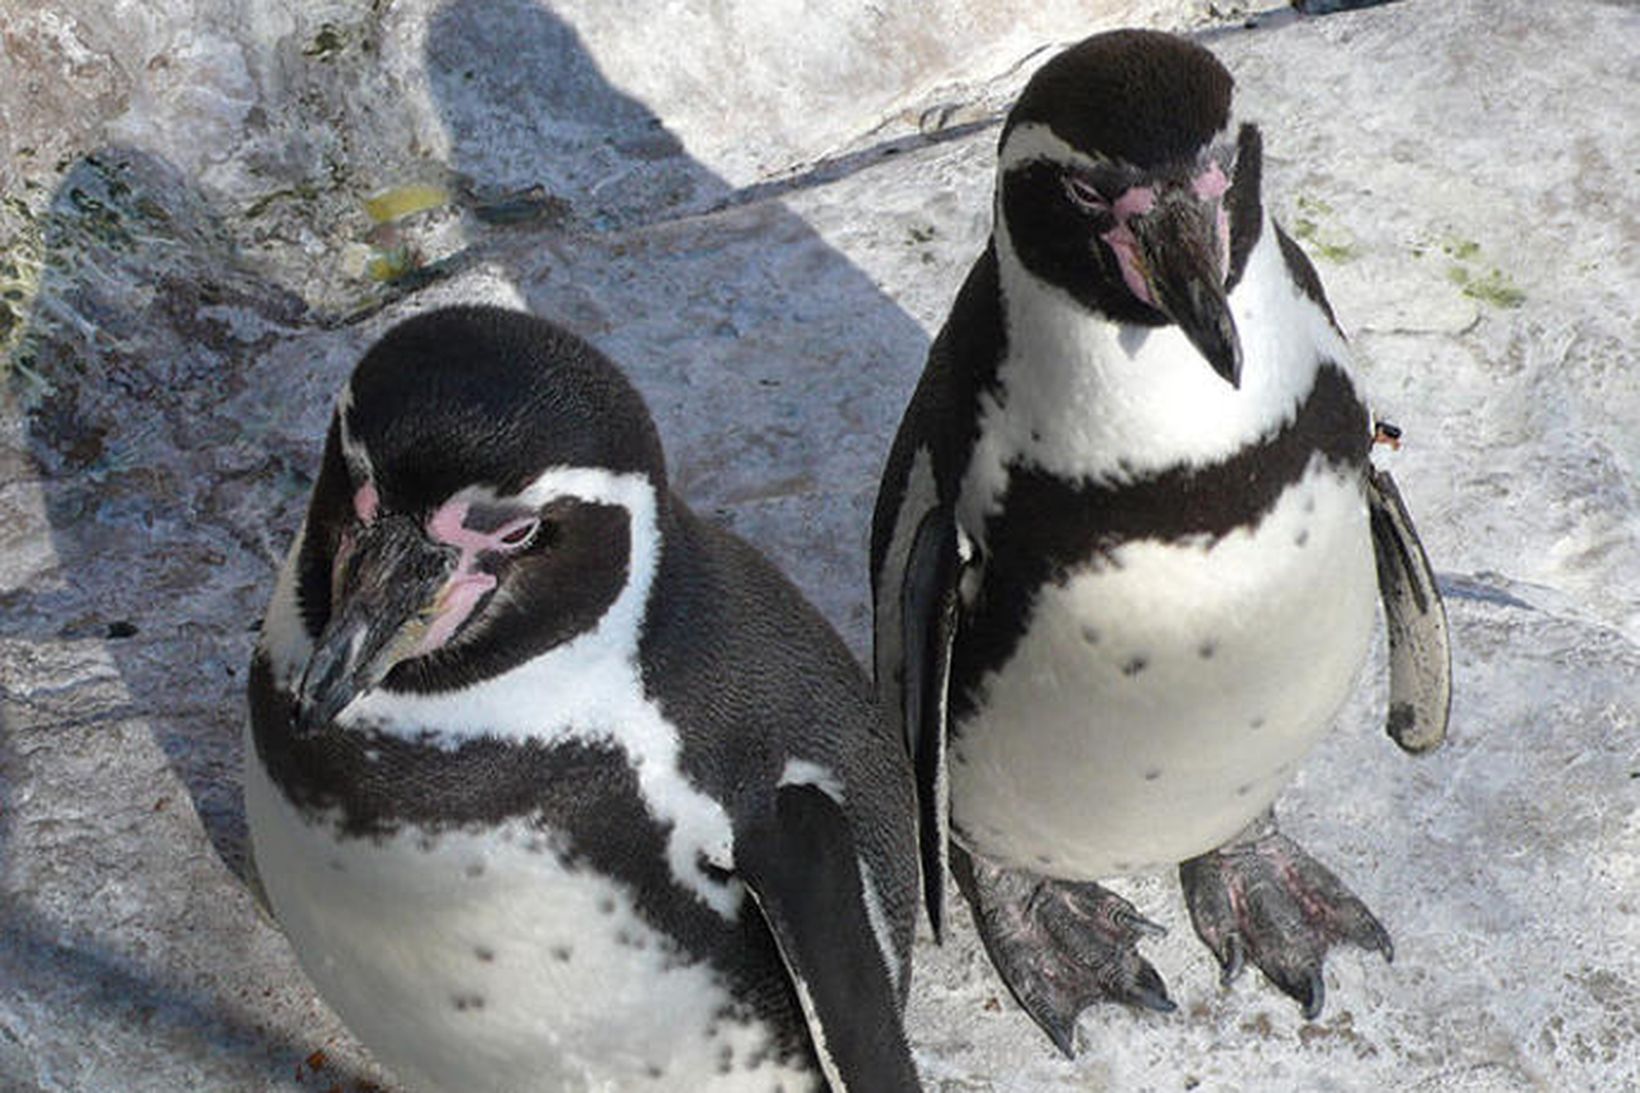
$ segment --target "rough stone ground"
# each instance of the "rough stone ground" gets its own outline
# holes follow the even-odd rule
[[[987,229],[994,119],[1047,49],[1091,29],[1079,4],[834,4],[823,19],[786,2],[612,6],[520,0],[277,0],[10,0],[0,12],[0,920],[0,1090],[391,1089],[319,1001],[233,877],[245,838],[238,798],[242,665],[312,473],[330,397],[361,349],[393,320],[444,300],[524,298],[621,360],[651,401],[682,493],[771,552],[863,653],[866,640],[864,537],[876,475],[929,339]],[[1455,633],[1457,695],[1448,747],[1421,761],[1402,758],[1381,733],[1381,651],[1339,726],[1281,802],[1286,823],[1378,910],[1398,940],[1395,965],[1343,951],[1329,961],[1327,1012],[1314,1024],[1253,975],[1223,990],[1168,877],[1133,878],[1122,888],[1173,933],[1147,948],[1182,1008],[1168,1017],[1104,1008],[1083,1017],[1078,1061],[1063,1062],[1005,996],[962,913],[945,947],[921,946],[909,1028],[930,1090],[1615,1090],[1640,1088],[1640,383],[1636,373],[1637,8],[1599,0],[1416,0],[1315,20],[1266,11],[1251,30],[1196,3],[1100,4],[1099,26],[1128,19],[1200,32],[1237,74],[1243,111],[1265,121],[1269,203],[1315,255],[1383,415],[1406,429],[1407,446],[1389,458],[1440,572]]]

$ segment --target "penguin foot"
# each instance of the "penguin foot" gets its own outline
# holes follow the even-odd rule
[[[1332,873],[1274,827],[1273,817],[1264,819],[1235,841],[1180,865],[1180,879],[1195,931],[1217,958],[1223,970],[1222,983],[1229,984],[1251,961],[1271,983],[1300,1003],[1306,1020],[1315,1020],[1324,1006],[1323,963],[1328,949],[1338,942],[1349,942],[1393,960],[1393,945],[1387,932],[1361,900]]]
[[[1135,949],[1141,937],[1165,934],[1165,929],[1140,915],[1130,902],[1094,883],[1062,881],[1000,868],[974,858],[952,845],[952,869],[969,903],[987,954],[1016,999],[1068,1059],[1075,1056],[1073,1038],[1077,1016],[1093,1002],[1108,999],[1167,1013],[1176,1009],[1159,974]]]

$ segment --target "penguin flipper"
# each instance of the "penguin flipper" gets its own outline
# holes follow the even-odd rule
[[[904,1034],[900,997],[868,911],[857,851],[850,824],[841,806],[818,785],[789,783],[778,788],[772,813],[738,830],[735,841],[736,872],[746,884],[773,935],[808,1024],[814,1050],[833,1093],[851,1090],[918,1091],[921,1087]]]
[[[1433,572],[1397,486],[1388,472],[1369,468],[1368,491],[1370,519],[1380,591],[1388,632],[1391,692],[1386,731],[1404,751],[1420,753],[1438,746],[1445,739],[1451,704],[1451,654],[1446,614]]]
[[[904,670],[902,722],[916,780],[924,897],[931,927],[937,939],[942,938],[947,874],[949,870],[949,791],[946,750],[947,692],[958,605],[958,581],[962,566],[954,517],[948,508],[938,507],[929,511],[920,523],[908,554],[900,604]]]

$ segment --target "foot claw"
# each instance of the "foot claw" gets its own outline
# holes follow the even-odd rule
[[[1131,910],[1118,911],[1115,917],[1117,923],[1134,933],[1154,937],[1164,937],[1168,932],[1167,928]]]
[[[1302,987],[1296,992],[1289,992],[1301,1004],[1303,1016],[1306,1021],[1313,1021],[1321,1014],[1325,999],[1325,987],[1320,968],[1313,969]]]
[[[1165,929],[1141,915],[1125,900],[1093,883],[1057,881],[997,868],[958,852],[953,855],[954,871],[971,906],[985,950],[1017,1001],[1067,1057],[1074,1057],[1074,1031],[1078,1016],[1088,1005],[1105,998],[1164,1013],[1176,1009],[1158,972],[1137,952],[1136,945],[1144,937],[1165,933]]]
[[[1246,951],[1239,933],[1231,933],[1226,940],[1228,956],[1222,963],[1221,986],[1228,987],[1240,976],[1245,969]]]
[[[1128,1001],[1147,1009],[1161,1013],[1171,1013],[1177,1011],[1177,1006],[1168,995],[1164,982],[1147,962],[1138,974],[1139,981],[1126,997]]]
[[[1257,966],[1270,982],[1299,1003],[1307,1020],[1318,1018],[1324,1003],[1323,962],[1328,949],[1342,941],[1394,958],[1390,935],[1363,904],[1332,873],[1267,823],[1256,834],[1180,865],[1180,875],[1195,930],[1217,957],[1222,969],[1221,982],[1228,986],[1249,962]]]

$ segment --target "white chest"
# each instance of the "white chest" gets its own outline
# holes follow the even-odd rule
[[[769,1028],[723,1015],[733,1000],[721,977],[636,915],[630,890],[609,878],[561,862],[551,849],[552,833],[519,823],[489,835],[446,833],[429,843],[410,831],[381,840],[335,840],[327,826],[305,822],[252,763],[247,770],[246,797],[258,866],[272,906],[305,970],[330,1005],[383,1063],[418,1089],[459,1091],[694,1089],[723,1091],[815,1088],[815,1075],[775,1061]]]
[[[978,708],[955,728],[950,767],[953,822],[962,841],[1002,862],[1062,877],[1091,878],[1181,860],[1220,845],[1268,806],[1345,699],[1366,651],[1375,610],[1376,576],[1361,484],[1316,458],[1258,521],[1213,541],[1135,538],[1100,560],[1040,588],[1011,656],[982,680]],[[961,484],[957,521],[986,556],[988,522],[1001,511],[1015,467],[1045,472],[1059,480],[1117,487],[1180,467],[1212,467],[1284,426],[1316,385],[1319,360],[1348,361],[1345,342],[1288,276],[1272,226],[1267,226],[1230,301],[1247,364],[1240,389],[1222,382],[1175,327],[1142,330],[1093,319],[1067,296],[1025,274],[999,237],[1000,274],[1007,316],[1008,354],[999,367],[996,393],[982,396],[979,436]],[[970,573],[963,592],[970,601],[980,581]]]
[[[1091,878],[1182,860],[1221,844],[1268,806],[1343,703],[1365,654],[1374,615],[1376,579],[1362,490],[1318,461],[1255,528],[1236,531],[1212,545],[1135,541],[1118,549],[1113,560],[1043,587],[1012,657],[983,682],[979,708],[955,730],[951,754],[952,820],[970,848],[1003,862],[1058,876]]]

